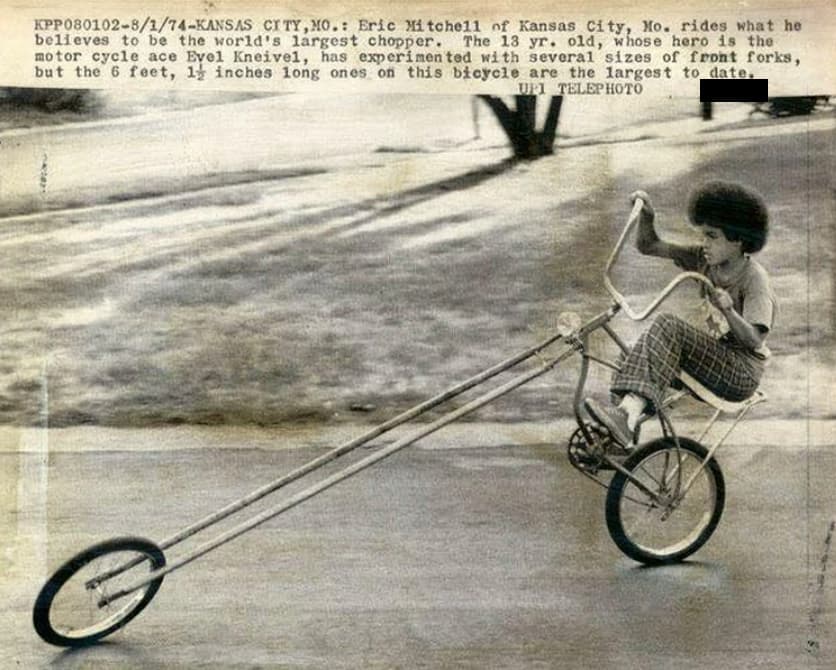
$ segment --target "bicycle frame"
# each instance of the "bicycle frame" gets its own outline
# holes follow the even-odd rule
[[[292,496],[283,502],[254,516],[123,589],[102,597],[97,603],[102,607],[186,565],[323,491],[381,461],[432,433],[545,374],[575,354],[581,355],[581,367],[573,403],[574,414],[580,429],[590,444],[596,443],[584,420],[581,403],[591,361],[617,368],[616,364],[593,356],[587,352],[588,337],[595,331],[602,330],[625,352],[629,349],[609,324],[620,311],[637,322],[646,318],[684,281],[692,279],[710,284],[704,276],[693,272],[682,273],[668,284],[644,310],[634,311],[610,280],[610,272],[641,212],[642,204],[638,199],[606,264],[603,283],[615,301],[607,310],[593,317],[573,331],[554,334],[535,345],[379,425],[357,438],[335,448],[240,499],[209,515],[159,543],[160,549],[167,549],[253,504],[257,501],[403,424],[534,357],[539,357],[553,345],[563,344],[564,348],[545,359],[533,370],[523,373],[387,446]],[[612,468],[622,473],[659,505],[671,505],[670,499],[663,499],[637,479],[617,461],[604,454],[604,458]],[[85,587],[91,591],[109,579],[143,562],[146,558],[139,558],[120,565],[86,582]],[[668,418],[660,410],[663,431],[677,439]],[[689,483],[683,490],[679,481],[676,489],[685,492]]]
[[[700,466],[683,486],[679,473],[678,465],[673,466],[672,475],[676,477],[674,497],[662,497],[649,488],[630,471],[623,467],[619,459],[612,458],[605,449],[596,454],[609,470],[619,471],[638,488],[648,495],[654,504],[667,507],[675,506],[683,499],[701,471],[708,463],[716,450],[739,422],[748,407],[746,407],[733,424],[716,443]],[[594,445],[601,439],[592,433],[589,422],[584,418],[583,401],[585,397],[585,388],[590,366],[593,362],[616,371],[620,368],[616,362],[600,358],[589,353],[587,342],[590,331],[583,338],[579,338],[576,347],[581,357],[581,364],[573,401],[573,411],[578,428],[589,445]],[[672,424],[665,410],[681,398],[686,396],[687,392],[679,392],[667,398],[663,406],[656,411],[662,427],[663,434],[674,441],[676,452],[679,455],[679,441]],[[602,329],[623,353],[629,352],[629,348],[612,328],[608,320],[597,324],[596,329]],[[575,466],[581,473],[606,488],[607,484],[585,469]],[[703,436],[715,422],[721,412],[717,410],[703,432]],[[614,317],[618,311],[615,305],[610,317]]]

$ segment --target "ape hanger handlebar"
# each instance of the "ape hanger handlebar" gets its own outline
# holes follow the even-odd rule
[[[709,290],[713,290],[713,283],[701,273],[690,271],[683,272],[676,276],[656,297],[649,305],[642,310],[635,311],[629,304],[624,296],[614,285],[610,276],[611,269],[619,256],[626,242],[628,236],[639,220],[645,202],[640,198],[636,198],[634,205],[622,232],[606,263],[604,274],[604,284],[614,301],[629,318],[636,321],[642,321],[655,311],[658,307],[680,284],[689,279],[693,279],[706,285]]]

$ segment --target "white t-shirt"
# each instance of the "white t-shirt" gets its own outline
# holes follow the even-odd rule
[[[766,333],[772,330],[777,309],[777,301],[771,288],[768,273],[757,261],[747,256],[746,261],[735,275],[729,278],[718,278],[713,268],[706,263],[700,247],[685,247],[676,251],[673,260],[681,269],[699,272],[711,280],[714,285],[728,292],[733,302],[734,309],[749,323]],[[700,301],[689,321],[702,330],[717,338],[722,338],[732,345],[748,350],[732,333],[724,316],[709,300],[706,286],[700,285]],[[764,344],[758,350],[750,352],[760,358],[769,358],[769,350]]]

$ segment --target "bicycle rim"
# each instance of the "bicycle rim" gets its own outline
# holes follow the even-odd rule
[[[640,456],[631,469],[632,475],[659,498],[654,500],[633,481],[625,478],[618,502],[618,523],[623,542],[629,549],[628,554],[644,562],[662,562],[670,560],[680,560],[694,551],[705,542],[717,524],[723,492],[714,469],[710,466],[702,467],[703,457],[689,448],[660,448]],[[684,497],[678,495],[696,472],[696,477]]]
[[[159,588],[162,577],[105,606],[98,605],[101,598],[139,580],[154,570],[164,566],[165,560],[161,551],[153,543],[137,538],[122,538],[93,546],[71,559],[58,570],[43,587],[34,607],[34,623],[37,633],[47,642],[61,646],[80,646],[93,643],[119,629],[136,616],[148,603]],[[106,572],[137,558],[142,559],[136,566],[91,588],[90,583]]]

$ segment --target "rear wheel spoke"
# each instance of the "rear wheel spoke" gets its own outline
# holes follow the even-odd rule
[[[663,438],[642,446],[625,461],[624,466],[631,473],[632,479],[619,472],[613,478],[607,498],[607,518],[608,528],[616,544],[630,557],[645,563],[656,563],[680,560],[697,550],[709,537],[719,521],[724,501],[724,485],[719,467],[713,460],[702,466],[707,452],[704,447],[692,441],[681,439],[679,449],[671,440]],[[681,487],[693,477],[694,481],[686,494],[680,498]]]

